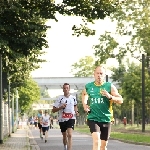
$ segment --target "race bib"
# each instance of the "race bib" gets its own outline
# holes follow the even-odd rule
[[[73,116],[73,114],[71,113],[67,113],[63,112],[62,114],[62,118],[72,118]]]
[[[43,125],[48,125],[48,122],[44,122]]]

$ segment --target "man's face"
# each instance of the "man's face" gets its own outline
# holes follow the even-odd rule
[[[70,88],[70,86],[68,85],[63,85],[63,90],[64,94],[69,94]]]
[[[42,114],[42,111],[39,111],[40,114]]]
[[[94,72],[94,75],[95,81],[100,83],[103,82],[106,75],[105,73],[105,69],[102,67],[97,67]]]

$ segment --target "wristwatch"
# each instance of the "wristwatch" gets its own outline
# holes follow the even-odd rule
[[[112,100],[112,94],[110,98],[107,99]]]

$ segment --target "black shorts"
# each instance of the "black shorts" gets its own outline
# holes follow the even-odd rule
[[[39,122],[38,125],[39,129],[43,128],[42,127],[42,126]]]
[[[91,120],[87,120],[87,123],[90,129],[90,131],[91,133],[96,132],[100,132],[100,139],[103,140],[107,141],[109,139],[111,130],[111,123],[110,122],[106,123],[99,122]]]
[[[35,127],[37,127],[37,122],[34,122]]]
[[[42,131],[45,132],[49,130],[49,126],[47,127],[42,127]]]
[[[69,128],[72,128],[74,130],[75,119],[69,119],[68,121],[60,122],[59,123],[59,127],[60,125],[61,132],[67,132],[65,131]]]

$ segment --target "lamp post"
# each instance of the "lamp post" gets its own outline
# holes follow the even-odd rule
[[[142,132],[145,132],[145,56],[146,55],[142,54]]]
[[[8,135],[10,138],[11,134],[11,119],[10,114],[11,116],[10,111],[10,81],[8,81],[8,121],[9,119],[8,124],[9,122],[8,129]],[[9,74],[8,72],[8,76],[9,78]]]
[[[0,144],[3,144],[3,118],[2,105],[3,98],[2,89],[2,56],[0,53]]]
[[[150,56],[145,56],[143,53],[142,56],[142,132],[145,132],[145,63],[146,61],[149,62]],[[148,68],[149,70],[149,66],[147,66]]]
[[[108,75],[106,75],[106,82],[108,82]]]
[[[12,96],[12,133],[14,133],[14,93]]]
[[[16,118],[17,130],[18,128],[18,120],[19,122],[18,115],[18,91],[16,87]]]

